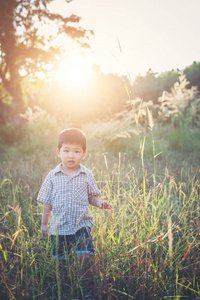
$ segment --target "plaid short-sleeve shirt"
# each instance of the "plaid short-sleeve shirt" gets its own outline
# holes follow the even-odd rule
[[[62,170],[62,164],[59,164],[55,169],[50,171],[45,180],[39,192],[37,200],[44,203],[51,204],[52,206],[52,210],[50,220],[50,234],[53,235],[57,234],[60,235],[69,235],[73,234],[81,228],[85,226],[92,228],[94,221],[94,219],[89,210],[89,198],[93,196],[100,197],[100,192],[91,171],[85,168],[82,164],[75,174],[71,178]]]

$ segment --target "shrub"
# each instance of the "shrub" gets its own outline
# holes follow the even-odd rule
[[[50,148],[56,145],[57,141],[58,134],[60,130],[60,126],[58,121],[56,117],[54,116],[49,115],[46,111],[43,110],[38,107],[34,107],[34,111],[29,107],[25,113],[25,114],[21,115],[21,117],[25,119],[26,123],[26,136],[21,147],[22,152],[27,152],[31,150],[48,150],[49,146]]]
[[[194,125],[200,126],[199,122],[200,120],[199,116],[200,110],[200,99],[198,93],[197,87],[192,86],[189,90],[186,88],[189,83],[186,78],[186,77],[183,73],[179,78],[179,82],[176,82],[170,93],[165,91],[164,91],[162,95],[158,100],[161,103],[160,108],[160,117],[164,120],[173,120],[175,125],[181,125],[185,124],[190,125]]]
[[[144,133],[147,122],[147,115],[146,117],[148,107],[152,110],[153,105],[155,110],[156,109],[151,101],[144,102],[139,98],[128,101],[128,108],[120,112],[115,114],[112,118],[101,120],[92,123],[88,123],[84,125],[84,129],[89,137],[89,140],[93,140],[100,145],[103,150],[107,151],[113,151],[118,152],[127,150],[128,148],[132,150],[138,151],[139,144],[137,136],[141,133]]]
[[[190,127],[182,127],[180,128],[175,128],[170,132],[169,141],[169,149],[171,150],[175,150],[188,153],[196,151],[198,152],[200,148],[200,133],[198,129],[193,129]]]
[[[12,123],[6,123],[6,124],[1,126],[0,129],[0,138],[1,144],[13,145],[17,142],[21,141],[24,135],[24,132],[22,128],[14,126],[16,125]]]

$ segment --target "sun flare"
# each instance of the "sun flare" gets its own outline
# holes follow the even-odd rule
[[[65,84],[67,87],[72,88],[76,88],[81,87],[87,84],[88,82],[92,77],[92,71],[89,64],[85,61],[80,59],[69,59],[64,61],[63,61],[58,68],[55,74],[55,79]]]

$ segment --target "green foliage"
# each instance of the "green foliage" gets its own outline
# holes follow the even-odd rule
[[[155,102],[155,100],[159,97],[160,93],[159,88],[159,79],[157,75],[157,73],[153,73],[151,69],[149,69],[145,76],[137,76],[133,84],[133,96],[135,97],[139,97],[145,101],[152,100]]]
[[[160,74],[154,73],[150,68],[145,76],[137,76],[133,84],[133,97],[141,97],[144,101],[151,100],[155,103],[157,103],[158,99],[162,95],[163,91],[170,92],[171,89],[178,80],[181,73],[184,73],[189,81],[188,88],[190,88],[193,86],[197,86],[200,90],[200,63],[194,62],[189,66],[182,70],[182,71],[178,69],[164,72]]]
[[[198,62],[194,61],[193,64],[192,64],[184,69],[184,73],[189,81],[190,82],[189,87],[193,86],[197,86],[200,91],[200,62]]]
[[[177,69],[176,71],[174,70],[164,72],[159,75],[160,80],[161,82],[161,86],[162,90],[170,91],[170,90],[173,86],[176,81],[178,81],[178,79],[180,75],[180,70]]]
[[[155,73],[150,69],[149,69],[145,76],[138,76],[136,77],[134,82],[133,83],[133,97],[139,97],[145,101],[151,100],[155,103],[157,103],[158,98],[162,95],[163,90],[165,90],[169,91],[170,89],[173,85],[178,79],[179,74],[179,70],[175,71],[174,70],[165,72],[160,74]]]
[[[169,149],[172,150],[179,151],[186,154],[187,153],[191,153],[196,152],[196,154],[197,156],[200,152],[200,133],[198,128],[184,127],[186,126],[179,128],[174,128],[170,131],[169,140]]]

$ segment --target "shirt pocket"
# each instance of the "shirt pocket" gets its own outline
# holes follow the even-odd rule
[[[82,206],[88,206],[89,204],[88,196],[87,185],[77,185],[75,188],[75,194],[74,192],[75,197],[74,199],[76,203]]]

